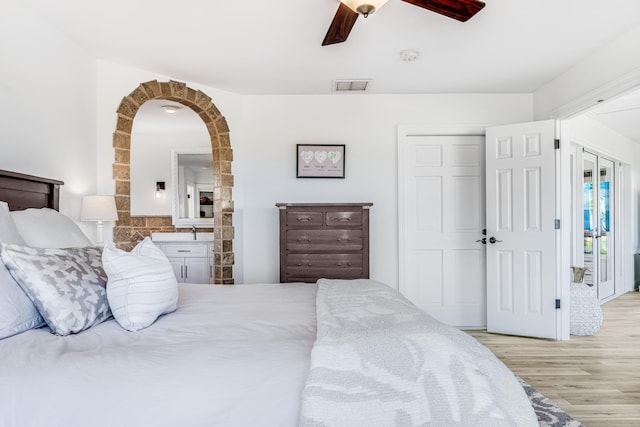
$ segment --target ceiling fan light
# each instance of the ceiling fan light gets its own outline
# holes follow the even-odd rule
[[[357,13],[361,14],[366,17],[370,14],[379,9],[386,3],[389,1],[387,0],[341,0],[341,2]]]

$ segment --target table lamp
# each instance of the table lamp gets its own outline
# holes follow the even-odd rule
[[[96,244],[101,247],[104,243],[103,240],[103,221],[117,221],[118,219],[114,196],[106,196],[95,195],[91,196],[84,196],[82,200],[81,213],[81,221],[96,221]]]

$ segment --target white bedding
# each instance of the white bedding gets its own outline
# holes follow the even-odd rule
[[[538,427],[536,416],[524,390],[512,372],[487,349],[467,334],[436,321],[386,285],[370,280],[335,280],[319,279],[317,294],[317,340],[312,350],[310,370],[303,393],[300,425],[306,427],[328,426],[337,427],[367,426],[386,427],[413,426]]]
[[[186,285],[180,286],[180,300],[176,311],[160,318],[149,328],[136,332],[125,331],[112,319],[76,335],[61,337],[50,334],[47,328],[29,331],[0,341],[0,427],[147,426],[234,426],[297,426],[301,393],[309,368],[309,357],[316,333],[315,305],[316,285],[284,284],[224,286]]]
[[[522,390],[510,372],[488,350],[463,333],[438,323],[423,322],[425,316],[385,285],[353,282],[354,286],[334,285],[330,300],[313,284],[279,284],[227,286],[181,285],[177,311],[161,317],[150,327],[136,332],[125,331],[113,319],[76,334],[62,337],[50,334],[47,327],[0,340],[0,427],[129,427],[197,427],[201,426],[232,427],[281,427],[333,425],[360,426],[357,420],[371,419],[381,421],[367,424],[376,427],[398,424],[398,415],[408,424],[436,425],[486,425],[533,425],[536,419]],[[425,386],[414,395],[437,396],[435,400],[408,399],[407,390]],[[342,387],[347,378],[362,377],[366,383],[356,383],[348,390]],[[453,393],[438,395],[440,388],[454,384]],[[321,328],[316,342],[316,307]],[[390,384],[394,390],[380,394]],[[471,383],[458,381],[468,376]]]

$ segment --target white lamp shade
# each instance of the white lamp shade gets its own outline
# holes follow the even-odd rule
[[[354,11],[358,13],[358,7],[362,5],[369,5],[374,6],[375,10],[379,10],[382,6],[388,2],[388,0],[339,0]]]
[[[113,196],[99,196],[84,196],[82,200],[81,215],[81,221],[118,221],[118,216],[115,203],[115,200]]]

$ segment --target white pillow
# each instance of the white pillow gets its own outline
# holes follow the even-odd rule
[[[25,245],[25,242],[19,233],[13,220],[10,213],[9,208],[7,203],[3,201],[0,201],[0,242],[6,243],[13,244]]]
[[[34,304],[54,334],[63,335],[80,332],[111,317],[106,296],[106,276],[101,265],[101,251],[95,247],[61,249],[37,248],[2,243],[0,257],[16,281]]]
[[[8,337],[30,329],[44,325],[44,321],[34,305],[11,275],[0,259],[0,339]],[[0,200],[0,243],[18,244],[25,245],[24,241],[17,230],[14,222],[11,217],[7,203]]]
[[[34,305],[18,284],[13,278],[3,263],[0,261],[0,339],[8,337],[25,331],[30,329],[39,327],[44,325],[44,320]]]
[[[47,208],[37,209],[31,208],[21,211],[12,211],[11,215],[19,232],[27,246],[42,248],[75,248],[91,246],[91,242],[73,220],[55,210]]]
[[[107,288],[107,296],[113,315],[120,326],[129,331],[135,331],[148,327],[161,315],[176,310],[178,298],[178,285],[173,269],[166,255],[147,237],[141,242],[129,253],[116,248],[113,243],[106,244],[102,257],[103,267],[108,277]]]

